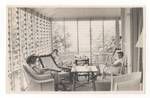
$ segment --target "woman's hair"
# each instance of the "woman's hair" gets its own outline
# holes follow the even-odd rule
[[[52,51],[57,53],[58,51],[58,49],[55,49]]]
[[[38,57],[34,55],[31,55],[28,57],[27,58],[26,60],[27,64],[30,64],[28,65],[33,64],[37,61],[36,60]]]
[[[124,55],[124,53],[120,51],[121,52],[116,52],[121,55],[122,58]]]
[[[52,52],[52,54],[55,53],[58,55],[58,49],[54,49]]]
[[[119,39],[122,39],[122,36],[119,36]]]

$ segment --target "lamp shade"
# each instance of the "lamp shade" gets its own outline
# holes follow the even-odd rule
[[[143,48],[143,32],[141,32],[141,33],[136,44],[136,47],[141,48]]]

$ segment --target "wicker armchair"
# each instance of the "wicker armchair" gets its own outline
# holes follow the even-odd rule
[[[23,65],[23,68],[25,72],[25,74],[27,77],[29,82],[28,85],[28,91],[54,91],[55,90],[54,87],[54,79],[53,79],[51,74],[50,73],[48,74],[37,74],[33,71],[31,67],[27,65]]]
[[[141,72],[132,72],[132,73],[119,76],[113,76],[111,82],[111,90],[114,91],[134,91],[141,90],[140,85],[141,87],[140,83],[141,85],[140,80],[141,82]]]

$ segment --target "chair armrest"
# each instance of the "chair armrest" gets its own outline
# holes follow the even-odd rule
[[[53,77],[51,73],[47,74],[39,74],[33,77],[35,78],[32,79],[39,81],[48,80],[49,79],[53,79]]]
[[[41,68],[44,70],[49,71],[60,72],[62,71],[60,70],[59,70],[48,68]]]
[[[61,67],[61,68],[66,69],[70,69],[70,67],[63,67],[65,66]]]
[[[46,82],[54,83],[54,79],[46,79],[42,80],[32,80],[35,81],[37,83],[48,83]]]
[[[62,66],[59,66],[59,68],[61,68],[63,70],[67,71],[71,71],[71,68]]]

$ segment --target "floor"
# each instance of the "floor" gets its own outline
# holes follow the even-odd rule
[[[89,83],[87,78],[85,78],[87,77],[81,76],[78,78],[78,82],[76,84],[76,90],[74,91],[92,91],[93,90],[92,88],[92,84],[89,80]],[[66,82],[65,84],[65,82],[63,83],[65,86],[65,90],[62,85],[59,85],[59,91],[72,91],[72,83],[70,83]]]
[[[80,76],[78,80],[78,84],[77,82],[76,87],[77,87],[75,91],[93,91],[92,84],[92,83],[90,80],[88,83],[87,79],[88,80],[86,77],[82,76]],[[106,77],[106,79],[103,79],[100,77],[99,76],[95,82],[96,86],[96,90],[99,91],[110,91],[110,79]],[[60,91],[72,91],[72,83],[64,83],[66,89],[64,90],[62,86],[60,84]]]

